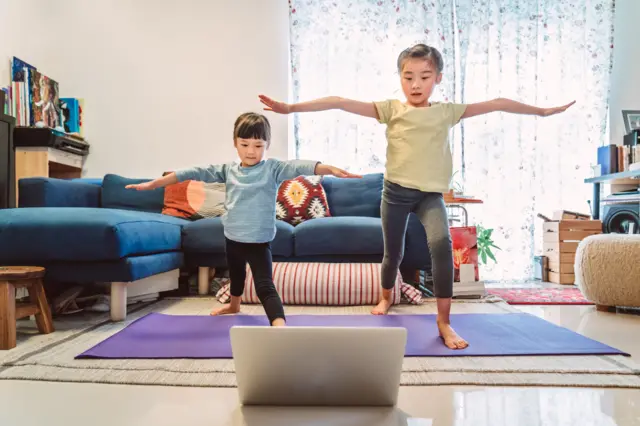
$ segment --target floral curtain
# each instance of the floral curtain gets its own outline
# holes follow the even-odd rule
[[[403,99],[396,67],[397,56],[404,48],[419,42],[435,46],[442,52],[445,63],[443,83],[436,89],[434,100],[470,103],[503,97],[543,106],[561,105],[575,99],[578,103],[565,114],[548,118],[509,115],[500,113],[465,120],[452,131],[451,138],[457,179],[468,194],[484,200],[482,205],[469,207],[470,221],[494,229],[493,238],[502,250],[497,252],[498,263],[484,266],[481,271],[482,279],[526,279],[532,276],[532,258],[540,249],[542,237],[536,217],[537,212],[549,214],[559,209],[587,212],[591,187],[583,183],[596,159],[596,148],[605,143],[610,70],[612,65],[614,0],[352,0],[338,1],[290,0],[291,63],[293,101],[302,101],[324,96],[335,95],[368,101],[390,98]],[[294,115],[293,127],[297,157],[318,159],[364,173],[384,171],[385,157],[384,127],[372,120],[336,111]]]

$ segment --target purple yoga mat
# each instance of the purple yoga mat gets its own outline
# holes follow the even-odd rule
[[[408,333],[405,357],[452,356],[566,355],[599,355],[608,354],[629,355],[603,344],[529,314],[518,314],[462,314],[452,315],[452,325],[470,344],[468,348],[461,350],[452,350],[445,347],[437,334],[435,315],[292,315],[287,318],[288,326],[320,326],[405,327]],[[109,359],[159,359],[182,358],[202,359],[213,358],[232,358],[229,330],[232,326],[268,326],[268,319],[264,316],[239,315],[215,317],[209,316],[186,316],[151,313],[137,320],[121,331],[76,357],[78,359],[90,358]]]

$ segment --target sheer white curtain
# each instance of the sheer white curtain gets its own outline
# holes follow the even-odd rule
[[[504,97],[540,105],[558,105],[575,99],[578,103],[564,115],[548,118],[495,114],[466,120],[451,133],[455,165],[467,193],[483,199],[485,204],[469,208],[472,222],[494,229],[494,238],[502,250],[497,253],[498,263],[482,267],[483,279],[525,279],[532,275],[532,258],[542,238],[534,216],[539,212],[550,213],[556,209],[587,211],[590,188],[582,182],[596,158],[596,148],[605,142],[610,69],[612,64],[614,0],[366,0],[324,1],[290,0],[292,77],[294,102],[335,94],[367,101],[394,97],[402,99],[396,67],[397,56],[405,47],[421,42],[436,46],[442,53],[445,61],[444,80],[436,91],[435,99],[469,103]],[[371,120],[332,111],[294,116],[294,132],[297,157],[318,159],[364,173],[383,171],[385,158],[384,127]]]

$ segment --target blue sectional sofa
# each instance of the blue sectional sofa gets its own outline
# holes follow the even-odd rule
[[[62,180],[45,178],[22,179],[19,183],[20,208],[0,210],[0,265],[40,265],[47,268],[47,276],[58,281],[85,283],[90,282],[112,283],[112,319],[121,321],[126,315],[126,296],[177,289],[178,271],[183,266],[200,268],[204,289],[208,288],[208,268],[225,268],[224,236],[220,217],[190,221],[161,214],[164,197],[163,189],[145,192],[126,190],[124,185],[140,181],[107,174],[103,179]],[[277,221],[277,234],[272,246],[274,261],[345,262],[378,262],[382,261],[383,243],[380,216],[380,206],[383,178],[381,174],[370,174],[361,179],[349,180],[326,177],[323,182],[332,217],[311,220],[294,227],[282,221]],[[411,215],[406,240],[405,255],[401,269],[409,273],[430,269],[430,259],[424,230],[415,215]]]

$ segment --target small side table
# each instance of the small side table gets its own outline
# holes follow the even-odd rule
[[[46,269],[39,267],[0,267],[0,350],[13,349],[16,345],[16,321],[22,318],[35,315],[37,327],[40,333],[45,334],[53,332],[54,328],[50,310],[43,287],[42,280]],[[16,303],[16,288],[26,288],[29,294],[30,303]]]

